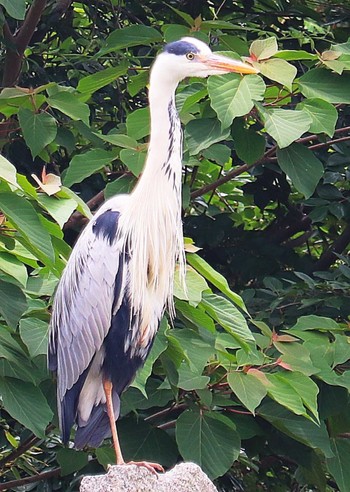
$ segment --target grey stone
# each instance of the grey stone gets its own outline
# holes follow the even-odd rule
[[[133,465],[119,465],[111,466],[106,474],[102,475],[84,477],[81,483],[80,492],[217,492],[216,488],[199,466],[193,463],[182,463],[177,465],[172,469],[165,473],[155,475],[144,467]]]

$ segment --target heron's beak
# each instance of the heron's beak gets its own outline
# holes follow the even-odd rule
[[[247,63],[227,57],[220,55],[213,54],[209,56],[202,56],[200,61],[205,64],[208,68],[216,70],[221,70],[224,72],[232,72],[244,74],[256,74],[260,71],[251,65]]]

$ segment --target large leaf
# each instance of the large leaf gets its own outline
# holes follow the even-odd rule
[[[282,59],[277,59],[275,58],[261,63],[259,66],[261,73],[268,78],[272,80],[276,81],[285,86],[292,91],[292,84],[297,74],[297,69],[292,65],[286,61]]]
[[[310,420],[292,413],[271,401],[272,402],[264,402],[259,409],[259,415],[272,423],[276,428],[300,442],[314,449],[321,449],[326,457],[332,457],[333,455],[330,445],[330,441],[326,427],[323,421],[319,426]]]
[[[4,272],[8,275],[13,277],[25,288],[27,281],[28,277],[27,270],[23,262],[18,259],[15,255],[5,252],[0,252],[0,271]]]
[[[143,45],[149,45],[153,43],[163,41],[160,32],[151,27],[139,24],[129,26],[122,29],[117,29],[109,35],[104,46],[100,51],[104,54],[115,51],[134,46]]]
[[[340,492],[349,492],[350,476],[350,471],[349,462],[348,458],[350,454],[350,444],[349,439],[343,438],[332,438],[331,441],[331,448],[335,457],[328,458],[326,462],[329,471],[333,476],[339,488]]]
[[[325,132],[329,137],[332,137],[334,133],[335,127],[338,117],[338,113],[335,107],[330,103],[322,99],[318,98],[314,98],[310,99],[306,99],[297,105],[297,109],[302,109],[307,112],[310,116],[312,120],[310,128],[310,132],[317,133]]]
[[[89,125],[90,110],[88,105],[84,103],[79,100],[78,96],[70,92],[64,91],[60,91],[53,95],[47,99],[47,103],[52,107],[57,109],[74,120],[81,120],[87,125]]]
[[[250,374],[245,373],[240,371],[233,371],[228,374],[227,379],[230,387],[237,397],[243,404],[246,408],[254,414],[255,410],[261,402],[267,393],[267,389],[259,379]]]
[[[299,79],[299,85],[303,95],[308,98],[320,98],[332,103],[343,103],[350,104],[350,74],[344,74],[340,75],[330,72],[332,71],[321,69],[314,69],[309,71]]]
[[[228,138],[229,134],[229,129],[222,130],[220,122],[216,119],[212,118],[211,119],[201,118],[202,119],[191,120],[185,127],[186,140],[190,154],[193,155],[198,154],[201,150],[206,149],[215,143]]]
[[[317,403],[317,396],[319,392],[319,389],[316,383],[309,377],[299,372],[286,371],[279,374],[279,378],[287,383],[297,392],[306,408],[312,413],[317,421],[319,421]]]
[[[247,313],[247,309],[242,298],[231,290],[226,279],[218,272],[207,263],[203,258],[196,254],[188,254],[187,259],[188,263],[194,268],[205,278],[218,289],[226,296],[230,299],[241,309]]]
[[[248,75],[243,77],[238,74],[231,73],[224,75],[210,77],[208,81],[208,90],[211,101],[211,105],[216,112],[222,124],[222,128],[227,128],[232,122],[235,117],[242,116],[248,113],[253,107],[255,101],[259,101],[263,99],[263,95],[265,91],[265,85],[261,77],[254,75]]]
[[[105,166],[110,165],[115,158],[114,153],[101,149],[94,149],[83,154],[75,155],[72,159],[63,180],[65,186],[69,187],[76,183],[78,183],[92,174],[100,170]]]
[[[35,318],[25,318],[20,321],[20,334],[23,341],[26,345],[28,349],[29,353],[32,358],[36,357],[38,355],[46,355],[47,353],[48,335],[49,327],[48,323],[42,320]]]
[[[278,46],[277,41],[275,37],[269,37],[265,39],[254,40],[251,44],[249,51],[253,59],[260,60],[267,59],[276,54],[278,50]]]
[[[138,140],[144,137],[149,135],[150,131],[150,117],[149,108],[147,107],[145,108],[138,109],[128,115],[126,122],[127,132],[130,137],[136,140]]]
[[[297,190],[301,192],[307,199],[312,195],[324,172],[324,168],[322,162],[308,148],[301,144],[294,143],[285,148],[277,150],[277,159],[281,168],[291,180]]]
[[[33,158],[37,156],[42,151],[46,145],[50,144],[55,139],[57,132],[57,127],[56,120],[49,114],[44,112],[40,113],[35,113],[25,108],[20,108],[19,113],[18,111],[19,122],[23,132],[23,136],[27,144],[31,151]]]
[[[0,280],[0,312],[9,326],[15,329],[20,318],[24,312],[27,308],[27,302],[26,297],[22,290],[18,286],[11,283]]]
[[[43,394],[39,388],[28,382],[24,382],[13,378],[0,378],[0,392],[5,410],[15,419],[30,430],[39,437],[44,437],[46,428],[53,416],[53,414]]]
[[[15,19],[22,20],[24,19],[26,10],[26,4],[25,0],[0,0],[0,5],[3,5],[9,15]]]
[[[175,442],[165,431],[153,427],[144,421],[133,418],[123,418],[118,424],[118,430],[123,451],[126,461],[132,460],[137,461],[144,460],[147,456],[147,460],[159,463],[165,466],[172,466],[176,461],[178,454]]]
[[[40,204],[55,220],[60,226],[62,228],[77,207],[77,202],[72,198],[58,198],[44,194],[38,194],[37,200]]]
[[[251,127],[246,128],[241,120],[237,118],[233,124],[232,133],[234,140],[234,144],[236,152],[239,158],[244,162],[248,164],[252,164],[262,157],[264,153],[266,145],[266,140],[264,136],[258,133]]]
[[[279,147],[282,148],[286,147],[297,139],[308,130],[312,122],[311,118],[307,112],[295,110],[278,109],[270,109],[268,110],[259,105],[259,110],[263,118],[266,131],[275,139]]]
[[[6,193],[0,193],[0,208],[7,217],[18,230],[21,233],[25,236],[41,258],[54,260],[54,251],[49,234],[40,221],[37,213],[34,208],[28,200],[13,193]]]
[[[203,277],[195,270],[191,267],[187,265],[185,281],[185,286],[181,282],[179,269],[177,269],[175,273],[174,284],[174,296],[178,299],[183,300],[187,300],[193,305],[198,305],[202,299],[202,295],[203,291],[210,289],[209,288],[207,283]]]
[[[268,392],[268,395],[280,404],[289,410],[298,415],[302,415],[306,417],[307,415],[302,399],[294,388],[292,388],[288,382],[283,379],[279,373],[274,373],[272,374],[267,374],[266,376],[270,383],[267,388]]]
[[[240,440],[238,435],[229,419],[221,419],[213,413],[187,410],[177,419],[176,426],[176,438],[181,455],[186,460],[196,462],[212,479],[224,474],[238,457],[240,450]]]
[[[16,174],[16,170],[15,166],[8,161],[4,156],[0,155],[0,179],[2,179],[6,181],[6,182],[15,186],[18,186],[17,181]]]
[[[78,84],[77,89],[80,93],[85,93],[92,94],[96,91],[114,81],[118,78],[126,73],[128,68],[128,64],[126,62],[120,61],[116,67],[110,67],[95,73],[91,75],[86,76],[80,79]]]
[[[66,448],[60,448],[56,454],[57,460],[61,468],[61,476],[65,476],[82,469],[86,465],[88,464],[89,456],[87,452],[82,451],[78,451],[74,449]]]
[[[209,293],[204,293],[202,303],[206,310],[228,333],[232,334],[243,347],[246,347],[246,341],[254,341],[254,338],[250,330],[244,317],[236,307],[229,301],[225,298],[215,294]]]

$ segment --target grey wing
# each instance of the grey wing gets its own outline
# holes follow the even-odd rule
[[[123,297],[125,284],[123,254],[121,240],[117,239],[118,231],[119,211],[110,209],[105,210],[101,209],[97,216],[88,224],[76,244],[60,281],[55,297],[53,308],[49,346],[49,368],[57,373],[57,396],[61,402],[66,392],[70,390],[90,364],[95,354],[101,347],[111,325],[112,310],[118,309]],[[118,289],[114,288],[118,283]]]

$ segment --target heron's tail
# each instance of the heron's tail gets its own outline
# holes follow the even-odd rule
[[[78,423],[74,444],[77,449],[81,449],[86,446],[93,447],[98,447],[102,443],[104,439],[111,436],[111,430],[108,416],[106,408],[106,404],[101,404],[94,407],[87,422],[83,424]],[[119,395],[115,392],[113,392],[113,405],[115,417],[117,419],[119,415],[120,407],[120,402]]]

